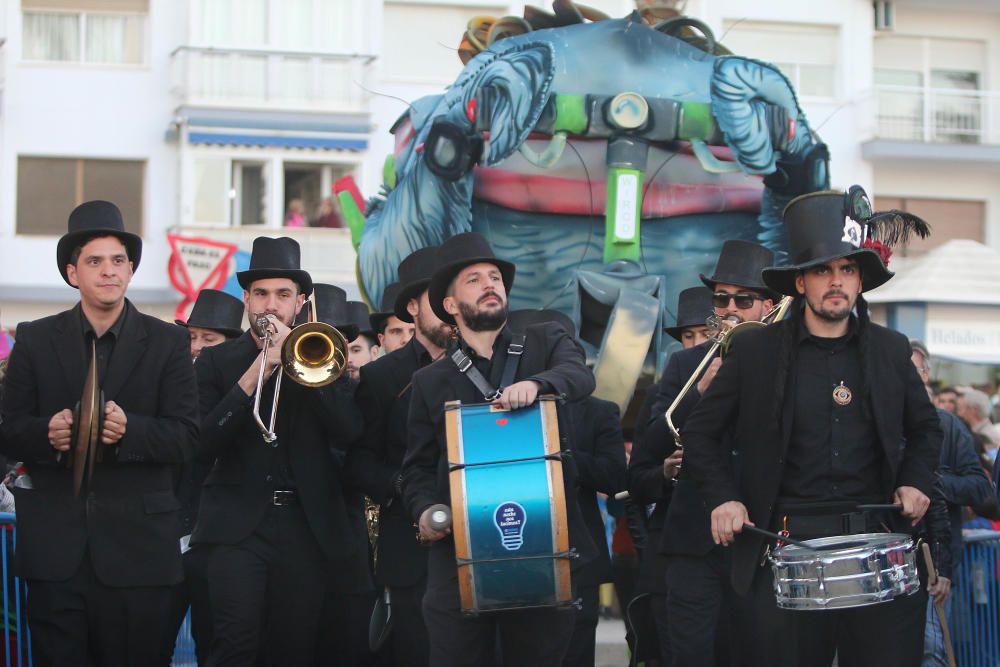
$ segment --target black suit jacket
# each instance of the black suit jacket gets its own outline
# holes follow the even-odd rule
[[[774,508],[782,479],[784,458],[790,438],[794,401],[791,391],[778,391],[774,360],[779,358],[784,331],[793,321],[785,320],[761,329],[742,334],[708,390],[686,421],[684,433],[685,464],[702,493],[710,511],[726,501],[739,500],[746,505],[751,521],[760,527],[773,526]],[[932,497],[942,435],[934,409],[910,359],[910,348],[906,336],[871,323],[867,330],[869,350],[866,374],[870,388],[870,405],[879,443],[885,455],[880,485],[887,502],[898,486],[912,486]],[[762,555],[763,539],[744,533],[733,546],[733,584],[737,593],[747,591]],[[738,484],[733,474],[724,434],[733,425],[739,453],[740,471]],[[780,411],[774,401],[783,392],[785,399]]]
[[[15,572],[23,578],[50,581],[66,580],[74,574],[87,550],[98,579],[109,586],[146,586],[175,584],[181,577],[178,507],[172,484],[172,468],[190,458],[198,437],[198,417],[187,332],[139,312],[126,300],[127,313],[102,385],[105,400],[114,400],[127,414],[126,433],[116,446],[105,446],[103,463],[97,465],[87,493],[78,499],[72,495],[72,469],[59,462],[48,440],[48,423],[53,415],[80,402],[87,366],[80,306],[54,316],[20,325],[9,365],[4,396],[2,428],[3,454],[27,464],[33,489],[16,489],[18,535]]]
[[[612,570],[604,521],[597,502],[597,493],[603,493],[611,497],[625,487],[625,450],[618,406],[611,402],[591,396],[567,405],[567,414],[571,427],[571,442],[572,454],[579,476],[578,500],[582,517],[597,549],[596,557],[581,569],[576,580],[579,585],[595,585],[612,580]]]
[[[253,396],[247,396],[236,383],[259,352],[249,332],[238,338],[203,350],[195,366],[203,417],[198,457],[213,464],[204,483],[197,522],[192,538],[194,543],[235,544],[249,536],[257,527],[272,502],[276,482],[273,475],[279,450],[265,443],[252,417]],[[281,446],[287,448],[288,460],[300,501],[313,534],[325,555],[331,559],[347,558],[365,546],[362,537],[350,527],[337,458],[331,448],[344,449],[362,434],[363,424],[352,395],[352,387],[346,375],[324,388],[306,388],[288,379],[283,379],[275,429]],[[273,385],[276,374],[268,381]]]
[[[365,421],[365,434],[360,446],[353,449],[351,468],[356,484],[370,497],[381,505],[376,579],[381,585],[413,586],[426,575],[427,548],[420,545],[416,539],[417,532],[401,498],[395,492],[394,481],[400,473],[406,448],[406,423],[410,402],[410,382],[413,374],[430,360],[426,351],[414,336],[405,346],[361,367],[356,399]]]
[[[665,413],[709,351],[712,343],[706,342],[691,348],[678,351],[671,355],[654,397],[650,421],[646,429],[646,435],[638,452],[633,451],[632,465],[637,477],[656,474],[663,484],[662,463],[675,449],[674,439],[666,424]],[[674,486],[658,544],[652,546],[665,554],[704,555],[710,552],[714,545],[711,537],[709,511],[683,465]],[[700,400],[700,394],[695,384],[680,402],[672,415],[673,423],[682,433],[688,416]]]
[[[405,504],[412,520],[416,523],[424,510],[437,502],[451,506],[447,462],[444,402],[457,399],[468,404],[483,403],[483,397],[468,378],[460,372],[450,358],[445,357],[414,374],[407,427],[408,445],[403,464],[403,494]],[[524,349],[516,376],[517,381],[531,379],[542,383],[544,393],[563,395],[570,401],[582,399],[590,394],[595,386],[594,376],[586,366],[583,348],[558,325],[547,323],[526,327]],[[571,457],[565,457],[563,468],[570,543],[581,556],[576,565],[592,558],[596,550],[580,515],[577,493],[576,469]],[[455,576],[454,540],[449,536],[432,544],[429,565],[431,572],[442,572]],[[565,419],[565,411],[560,409],[560,431],[563,448],[567,450],[569,429]],[[510,340],[510,330],[505,327],[501,334],[501,341]],[[506,342],[501,343],[499,355],[507,349]]]

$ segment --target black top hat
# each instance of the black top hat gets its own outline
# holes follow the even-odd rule
[[[120,239],[125,246],[134,271],[139,267],[143,242],[139,236],[125,231],[123,219],[119,208],[111,202],[102,200],[93,200],[81,204],[72,211],[68,220],[68,232],[59,239],[57,246],[57,264],[64,281],[70,284],[66,270],[74,249],[84,244],[91,239],[103,236],[114,236]]]
[[[222,291],[211,289],[203,289],[199,293],[187,321],[175,320],[176,324],[187,327],[192,326],[218,331],[229,338],[241,335],[244,310],[244,302]]]
[[[382,299],[380,303],[381,307],[379,311],[373,312],[369,315],[369,321],[372,331],[376,333],[383,333],[387,321],[389,317],[395,315],[394,309],[396,300],[401,287],[400,283],[391,283],[384,289]]]
[[[723,244],[713,275],[709,277],[699,273],[700,280],[713,291],[718,283],[723,283],[755,290],[770,294],[770,290],[761,277],[761,270],[774,264],[774,253],[765,247],[752,242],[741,240],[727,240]]]
[[[398,268],[398,281],[400,288],[393,306],[394,315],[405,322],[412,323],[413,319],[406,308],[411,298],[418,298],[428,287],[436,265],[435,260],[439,246],[431,246],[424,248],[418,249],[403,259]],[[386,309],[384,301],[382,305]]]
[[[357,329],[352,325],[348,325],[350,318],[347,303],[347,296],[345,290],[337,286],[323,283],[315,283],[313,287],[317,314],[317,320],[333,326],[339,330],[349,342],[357,337]],[[304,308],[300,317],[302,321],[306,321],[306,310]]]
[[[861,270],[863,292],[871,290],[887,282],[894,274],[888,270],[879,249],[888,253],[892,245],[906,242],[912,232],[924,238],[930,233],[929,225],[918,217],[901,211],[872,212],[870,201],[861,186],[852,186],[846,193],[838,191],[824,191],[806,194],[793,199],[784,209],[783,220],[788,237],[790,263],[784,266],[767,268],[763,273],[763,279],[769,287],[783,294],[797,296],[795,278],[802,270],[837,259],[848,258],[857,262]]]
[[[354,336],[348,338],[349,341],[353,340],[363,333],[369,335],[373,334],[369,319],[369,308],[366,303],[355,301],[347,301],[346,306],[346,311],[347,319],[344,326],[348,328],[353,327],[355,332]],[[347,335],[343,327],[339,326],[337,328]]]
[[[561,326],[573,338],[576,334],[576,328],[571,318],[560,311],[552,309],[522,309],[509,312],[507,323],[511,330],[522,334],[527,327],[537,324],[551,322]]]
[[[236,274],[239,283],[245,290],[256,280],[268,278],[289,278],[298,284],[301,292],[307,297],[312,293],[313,285],[310,274],[300,268],[300,246],[294,239],[286,237],[273,238],[267,237],[254,238],[249,268]]]
[[[475,232],[467,232],[446,239],[438,248],[435,258],[436,268],[431,278],[428,297],[432,308],[439,319],[448,324],[456,324],[454,318],[444,310],[443,300],[449,286],[456,275],[467,266],[478,263],[489,263],[495,265],[500,270],[507,295],[509,297],[515,274],[515,264],[496,258],[491,247],[485,237]]]
[[[678,341],[682,341],[682,330],[688,327],[697,326],[705,326],[707,318],[714,312],[712,301],[713,291],[703,286],[698,286],[682,290],[678,295],[677,318],[676,326],[670,327],[665,327],[663,331]]]

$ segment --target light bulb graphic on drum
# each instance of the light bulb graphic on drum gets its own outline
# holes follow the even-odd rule
[[[500,534],[501,543],[506,550],[513,551],[520,549],[523,544],[523,533],[527,517],[525,510],[520,504],[512,501],[506,501],[497,507],[494,514],[494,522]]]

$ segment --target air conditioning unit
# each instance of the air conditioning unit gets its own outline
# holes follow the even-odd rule
[[[894,11],[893,2],[886,0],[877,0],[873,2],[874,14],[874,30],[885,32],[894,30]]]

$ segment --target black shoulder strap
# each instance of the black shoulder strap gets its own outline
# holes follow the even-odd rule
[[[471,359],[459,347],[449,356],[459,371],[468,377],[488,402],[492,401],[499,397],[503,388],[512,384],[514,378],[523,353],[525,336],[520,334],[514,334],[508,346],[506,353],[501,383],[499,388],[492,387],[483,375],[474,366]]]

